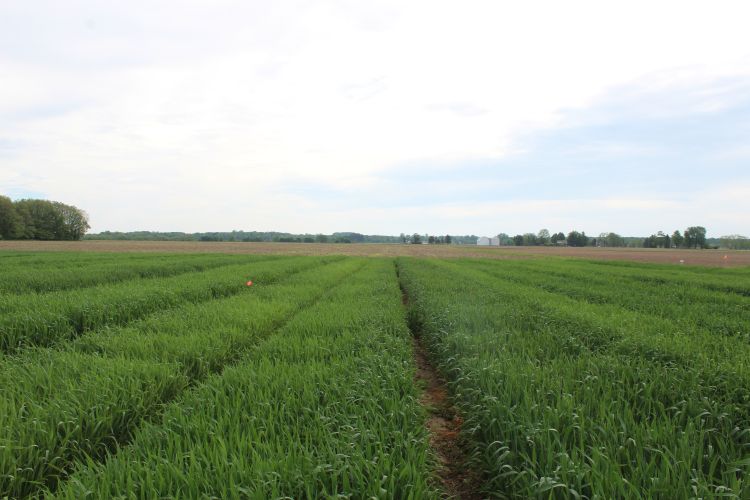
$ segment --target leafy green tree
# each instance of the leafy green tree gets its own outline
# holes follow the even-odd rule
[[[21,221],[21,233],[18,237],[21,239],[34,239],[36,234],[35,222],[29,205],[17,202],[14,202],[14,208]]]
[[[88,220],[88,215],[83,211],[74,206],[68,205],[58,202],[52,202],[53,206],[55,207],[62,218],[63,226],[60,235],[61,239],[70,240],[80,240],[85,234],[90,227]]]
[[[89,228],[88,217],[85,212],[73,206],[58,202],[36,199],[24,199],[12,202],[6,196],[0,196],[0,237],[5,238],[49,240],[80,240]]]
[[[589,239],[584,232],[572,231],[567,235],[567,242],[568,246],[577,247],[583,247],[588,245]]]
[[[363,234],[352,232],[337,232],[332,234],[333,240],[338,240],[345,241],[349,243],[361,243],[365,242],[365,238]]]
[[[12,201],[7,197],[0,195],[0,239],[16,239],[22,237],[24,233],[23,222],[22,218],[17,212]]]
[[[706,228],[701,226],[691,226],[686,229],[684,234],[685,246],[688,248],[704,248],[706,244]]]
[[[550,238],[551,244],[556,245],[561,241],[565,241],[566,237],[564,233],[560,232],[553,234]]]
[[[522,246],[524,242],[524,236],[519,234],[514,236],[513,237],[512,239],[515,246]]]
[[[505,246],[509,246],[514,245],[514,241],[513,240],[508,234],[500,232],[497,236],[500,245]]]
[[[662,231],[658,231],[656,235],[656,244],[658,248],[671,248],[671,243],[670,236]]]
[[[445,244],[451,245],[450,244],[452,243],[452,239],[450,235],[446,235],[445,238]]]
[[[603,247],[623,247],[627,245],[624,238],[618,234],[613,232],[605,233],[600,233],[600,234],[597,240],[598,246]]]
[[[684,237],[680,232],[679,230],[675,230],[671,237],[673,246],[676,248],[680,248],[683,246],[684,242]]]
[[[653,234],[647,238],[643,239],[643,248],[671,248],[672,244],[672,240],[670,236],[659,230],[656,234]]]
[[[748,237],[736,234],[728,235],[720,237],[721,247],[729,249],[742,250],[750,250],[750,240]]]
[[[421,235],[417,233],[413,233],[413,234],[411,238],[411,243],[414,244],[421,244],[422,240],[422,239]]]
[[[618,234],[613,232],[609,232],[605,237],[605,242],[606,246],[611,247],[625,247],[626,243],[624,238]]]
[[[20,208],[23,212],[28,214],[33,222],[33,239],[44,240],[53,240],[64,239],[65,232],[63,216],[52,202],[46,200],[28,199],[16,201],[15,206]]]
[[[523,245],[526,246],[535,246],[538,244],[537,235],[533,233],[525,233],[523,236]]]
[[[546,229],[541,229],[538,233],[536,238],[537,240],[537,244],[542,245],[549,245],[550,243],[550,239],[551,237],[549,231]]]

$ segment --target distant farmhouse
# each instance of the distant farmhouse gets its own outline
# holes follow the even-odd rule
[[[477,239],[477,245],[480,246],[500,246],[500,241],[499,237],[491,237],[493,238],[485,237],[481,237]]]

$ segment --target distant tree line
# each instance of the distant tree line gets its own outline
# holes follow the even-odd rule
[[[580,247],[597,244],[596,238],[589,238],[584,232],[572,231],[566,235],[562,232],[552,233],[547,229],[542,229],[537,233],[531,233],[517,234],[512,237],[505,233],[501,233],[497,235],[500,245],[513,246],[569,246]]]
[[[567,235],[561,232],[551,234],[548,229],[543,229],[536,233],[518,234],[512,237],[505,233],[501,233],[497,235],[500,245],[514,246],[560,246],[583,247],[587,246],[608,247],[678,248],[711,248],[750,249],[750,240],[746,237],[738,235],[725,236],[717,240],[706,238],[706,228],[701,226],[690,226],[682,232],[676,231],[670,235],[661,231],[646,238],[632,237],[624,237],[614,232],[602,233],[597,237],[588,237],[584,231],[571,231]]]
[[[660,231],[644,239],[643,248],[709,248],[706,237],[706,228],[701,226],[690,226],[682,233],[676,229],[671,236]]]
[[[131,231],[127,232],[113,231],[104,231],[100,233],[86,235],[86,240],[123,240],[146,241],[210,241],[261,242],[294,243],[400,243],[401,239],[397,236],[389,236],[364,234],[351,232],[338,232],[330,234],[316,234],[304,233],[300,234],[271,231],[238,231],[218,231],[197,233],[147,231]]]
[[[13,201],[5,196],[0,196],[0,239],[11,240],[79,240],[84,236],[89,228],[88,215],[83,211],[74,206],[54,201],[35,199],[24,199]]]
[[[312,234],[306,233],[300,234],[280,232],[267,232],[234,230],[230,232],[199,232],[195,233],[175,232],[154,232],[148,231],[118,232],[106,231],[96,234],[86,235],[87,240],[129,240],[152,241],[193,241],[216,242],[267,242],[312,243],[396,243],[400,242],[400,238],[396,236],[369,235],[353,232],[337,232],[330,234]]]
[[[435,235],[415,233],[410,234],[402,233],[398,236],[376,235],[369,235],[353,232],[337,232],[330,234],[299,234],[279,232],[235,231],[228,232],[201,232],[197,233],[140,231],[134,232],[115,232],[107,231],[97,234],[85,235],[85,239],[102,240],[204,241],[229,242],[284,242],[307,243],[385,243],[459,245],[464,244],[475,245],[478,239],[477,235]],[[534,233],[517,234],[513,237],[503,232],[497,235],[500,245],[509,246],[573,246],[672,248],[707,248],[750,249],[750,239],[740,235],[730,235],[719,238],[706,238],[706,229],[701,226],[691,226],[682,232],[676,231],[670,235],[660,232],[647,237],[625,237],[613,232],[601,233],[595,237],[588,236],[585,232],[574,230],[566,234],[562,232],[552,233],[546,228]],[[0,197],[0,236],[7,238],[3,225],[8,218],[1,215],[7,212],[7,204],[12,206],[44,200],[21,200],[14,203],[6,198]]]
[[[409,235],[403,233],[399,236],[377,235],[369,235],[353,232],[335,232],[331,234],[313,234],[307,233],[301,234],[276,232],[240,231],[236,230],[229,232],[200,232],[196,233],[174,232],[154,232],[148,231],[120,232],[106,231],[96,234],[86,235],[85,240],[130,240],[153,241],[195,241],[218,242],[278,242],[301,243],[386,243],[465,244],[475,244],[478,236],[472,235],[457,236],[447,235],[433,235],[416,233]]]
[[[722,236],[719,240],[721,248],[724,248],[738,250],[750,250],[750,238],[740,235],[734,234],[732,235]]]
[[[412,235],[408,235],[401,233],[399,237],[401,243],[408,244],[445,244],[449,245],[455,243],[461,243],[455,241],[451,235],[434,235],[414,233]],[[475,241],[477,237],[473,237]]]

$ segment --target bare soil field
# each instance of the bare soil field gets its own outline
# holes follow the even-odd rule
[[[616,260],[627,260],[641,262],[727,267],[750,266],[750,251],[724,250],[665,249],[617,248],[603,248],[587,247],[583,248],[567,247],[509,247],[516,251],[528,255],[552,255],[566,257],[589,259]]]
[[[670,264],[700,265],[725,267],[750,266],[750,251],[666,249],[594,248],[552,247],[499,247],[491,248],[468,245],[454,245],[350,244],[276,243],[254,242],[194,242],[128,241],[0,241],[0,250],[27,251],[117,252],[197,253],[263,254],[268,253],[302,255],[336,254],[358,256],[407,256],[449,258],[480,258],[503,259],[533,258],[537,256],[554,256],[589,259],[624,260]]]

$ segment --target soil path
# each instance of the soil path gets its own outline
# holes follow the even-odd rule
[[[429,360],[429,355],[420,338],[419,333],[412,330],[413,338],[413,353],[416,365],[415,384],[424,389],[419,402],[428,412],[427,424],[430,445],[439,463],[437,478],[445,498],[468,500],[478,500],[483,498],[477,488],[481,483],[479,475],[466,466],[467,458],[460,442],[460,435],[463,419],[450,401],[446,384]],[[408,308],[408,296],[402,291],[402,303]]]

